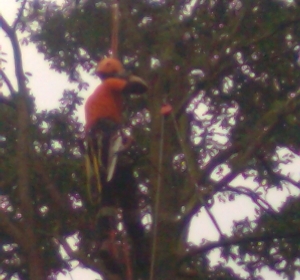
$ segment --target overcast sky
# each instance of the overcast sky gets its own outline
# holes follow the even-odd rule
[[[36,99],[36,104],[39,109],[52,109],[58,106],[58,101],[61,97],[64,89],[76,88],[76,85],[69,83],[66,75],[58,73],[49,69],[49,63],[44,60],[42,54],[38,53],[34,45],[31,44],[27,46],[22,46],[22,52],[25,72],[30,72],[32,76],[29,81],[29,87],[31,88],[31,92]],[[7,38],[3,37],[3,32],[0,32],[0,44],[2,51],[8,54],[5,58],[9,62],[2,64],[14,85],[16,84],[15,80],[13,63],[11,55],[12,51],[10,47],[10,43]],[[19,5],[13,0],[0,0],[0,11],[6,20],[10,23],[12,23],[15,17],[16,9]],[[90,84],[89,90],[80,92],[80,95],[85,98],[88,96],[99,83],[99,80],[93,76],[85,73],[82,73],[84,80]],[[83,123],[84,122],[83,105],[79,110],[78,115]],[[61,0],[57,2],[63,2]]]

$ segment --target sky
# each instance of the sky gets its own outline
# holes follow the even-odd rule
[[[34,45],[22,46],[23,61],[25,71],[32,74],[29,81],[29,86],[36,100],[36,105],[39,110],[56,108],[58,105],[58,100],[61,98],[63,90],[67,88],[76,88],[76,85],[69,83],[66,75],[58,73],[49,69],[49,64],[43,59],[43,55],[38,53]],[[221,203],[215,205],[212,210],[221,228],[225,234],[229,234],[232,228],[233,220],[238,220],[247,216],[253,220],[255,216],[255,208],[248,198],[236,198],[235,203],[226,203],[226,205]],[[204,238],[212,240],[217,240],[219,236],[206,213],[202,211],[193,220],[190,232],[189,239],[193,242],[197,244]],[[75,262],[72,272],[58,275],[57,280],[93,280],[100,279],[99,275],[89,270],[77,267]],[[6,59],[8,63],[2,64],[6,73],[15,85],[12,57],[9,40],[5,39],[0,29],[0,46],[2,50],[7,53]],[[0,12],[9,23],[13,22],[18,4],[13,0],[0,0]],[[289,193],[288,188],[278,195],[278,191],[271,189],[264,197],[272,204],[280,207]],[[88,74],[82,73],[84,78],[90,85],[89,89],[80,93],[82,97],[86,98],[99,83],[99,80]],[[300,160],[296,160],[289,168],[289,172],[295,179],[299,179],[298,167],[300,164]],[[266,270],[262,270],[261,275],[270,280],[284,279],[283,278]],[[220,255],[218,250],[213,250],[210,254],[212,262],[216,264],[221,261]],[[255,183],[249,180],[246,182],[239,177],[234,181],[234,185],[246,185],[253,186]],[[78,111],[78,117],[84,123],[83,105]],[[292,190],[295,194],[300,192]],[[232,265],[239,269],[233,262]],[[205,224],[205,231],[202,228]],[[63,0],[57,1],[62,2]]]
[[[49,63],[45,61],[43,55],[37,52],[36,47],[30,43],[28,46],[22,46],[23,61],[25,72],[28,72],[32,74],[29,81],[29,86],[36,102],[37,108],[41,110],[46,109],[52,109],[58,107],[58,101],[62,96],[63,89],[76,89],[76,85],[69,82],[66,75],[50,70]],[[12,59],[12,52],[9,40],[3,37],[3,33],[0,32],[0,46],[3,52],[8,54],[4,57],[9,63],[2,63],[2,67],[5,67],[5,71],[15,86],[16,83],[14,73],[14,69]],[[0,12],[9,23],[12,23],[15,17],[16,9],[19,4],[14,0],[0,0]],[[80,97],[87,98],[91,92],[99,83],[99,79],[89,74],[82,72],[83,79],[91,86],[86,90],[80,91]],[[78,116],[83,123],[84,121],[83,105],[81,106],[78,111]],[[62,0],[56,2],[63,2]]]

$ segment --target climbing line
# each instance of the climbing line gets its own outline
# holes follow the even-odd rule
[[[161,175],[162,173],[162,161],[163,157],[164,135],[164,116],[161,117],[160,142],[159,151],[158,172],[157,183],[155,197],[154,205],[153,218],[153,235],[152,246],[151,257],[150,272],[150,276],[149,280],[154,280],[155,260],[156,256],[157,244],[157,231],[158,217],[160,202],[160,193],[162,177]]]
[[[100,172],[101,167],[102,165],[101,154],[98,153],[101,152],[102,145],[94,145],[93,140],[89,134],[87,137],[86,135],[86,146],[82,145],[81,143],[81,148],[84,153],[85,157],[85,162],[87,181],[87,196],[91,204],[99,203],[101,201],[102,187]],[[95,202],[93,199],[94,193],[92,190],[94,184],[92,182],[94,181],[92,177],[95,177],[96,182],[96,187],[98,191],[99,196]],[[101,135],[97,134],[96,137],[97,138],[101,137]],[[95,140],[98,142],[98,139]]]
[[[88,135],[86,139],[86,149],[87,153],[85,158],[86,158],[87,187],[87,194],[90,201],[93,205],[93,201],[92,184],[91,184],[94,174],[96,182],[96,186],[99,194],[99,198],[101,198],[102,188],[101,176],[100,172],[103,172],[102,153],[103,145],[102,140],[103,142],[103,135],[96,134],[96,146]],[[112,24],[111,27],[111,56],[117,58],[118,48],[119,19],[119,15],[118,0],[112,0],[111,9]],[[98,199],[97,202],[100,203],[101,199]]]
[[[111,5],[112,13],[112,20],[111,39],[111,56],[115,58],[119,57],[118,56],[118,43],[119,25],[119,5],[118,0],[113,0],[112,7]]]

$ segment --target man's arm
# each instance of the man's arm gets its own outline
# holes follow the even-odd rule
[[[129,93],[137,94],[141,94],[146,92],[148,88],[148,87],[146,83],[143,79],[139,77],[134,75],[130,75],[126,76],[122,75],[122,76],[111,77],[106,79],[105,82],[113,91],[119,91],[126,94],[131,94]]]

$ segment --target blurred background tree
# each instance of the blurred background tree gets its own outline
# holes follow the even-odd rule
[[[130,98],[126,102],[128,122],[138,146],[133,149],[136,179],[140,187],[141,219],[150,221],[149,235],[153,242],[149,249],[152,256],[151,279],[261,279],[258,272],[265,267],[288,279],[294,279],[299,269],[299,196],[291,195],[281,207],[269,204],[264,195],[275,188],[279,197],[285,188],[298,189],[300,181],[287,170],[287,165],[298,158],[300,142],[299,121],[299,55],[300,1],[272,1],[268,0],[248,1],[198,1],[180,0],[151,1],[120,0],[120,36],[119,55],[126,67],[149,82],[149,91],[144,99]],[[85,0],[66,0],[61,7],[49,0],[31,1],[19,1],[24,7],[12,27],[6,26],[4,18],[0,17],[2,27],[14,44],[18,83],[18,89],[11,88],[11,96],[0,103],[1,185],[2,204],[1,219],[1,272],[8,280],[15,274],[21,279],[43,279],[69,267],[69,263],[59,255],[59,248],[63,245],[69,257],[98,272],[106,279],[114,278],[98,253],[97,232],[95,228],[96,210],[90,207],[86,198],[82,156],[78,150],[77,140],[81,137],[82,127],[73,114],[82,101],[74,91],[64,91],[59,109],[37,113],[26,85],[15,35],[16,29],[31,34],[25,40],[34,42],[54,70],[67,73],[71,81],[77,81],[80,88],[87,86],[79,75],[82,69],[91,73],[99,58],[110,54],[111,1]],[[235,222],[230,234],[224,234],[211,209],[223,202],[234,201],[246,196],[256,207],[256,220],[246,218]],[[219,234],[219,241],[204,240],[199,244],[191,244],[188,235],[192,219],[201,211],[206,211]],[[219,247],[223,261],[217,266],[212,266],[208,257],[209,251]],[[173,113],[163,118],[159,110],[164,103],[172,104]],[[73,252],[65,238],[75,234],[78,238],[77,250]],[[149,271],[138,271],[136,279],[149,279]],[[238,263],[243,272],[229,268],[232,262]],[[206,224],[198,224],[199,232],[206,230]],[[2,70],[4,84],[9,85]],[[232,182],[240,178],[238,187]],[[254,183],[248,188],[247,180]]]

